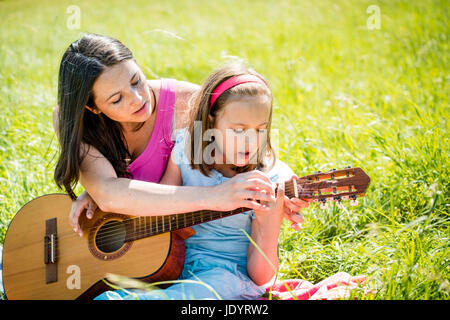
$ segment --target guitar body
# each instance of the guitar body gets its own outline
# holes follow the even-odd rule
[[[117,230],[121,220],[128,219],[125,215],[107,213],[97,210],[92,219],[87,219],[84,214],[80,218],[83,234],[83,238],[73,231],[69,223],[69,215],[72,202],[68,195],[60,194],[52,194],[39,197],[29,202],[16,214],[7,231],[4,244],[3,257],[3,276],[5,292],[8,299],[66,299],[91,298],[111,288],[102,281],[106,273],[113,273],[149,282],[177,279],[183,267],[184,259],[184,239],[175,231],[164,233],[134,241],[124,242],[120,233],[115,232],[117,239],[115,247],[102,247],[101,241],[96,241],[95,236],[102,232],[108,236],[109,230]]]
[[[248,211],[248,208],[239,208],[228,212],[206,210],[161,216],[136,217],[104,212],[97,210],[92,219],[87,219],[83,213],[80,217],[79,223],[83,232],[83,238],[74,232],[69,223],[69,215],[72,203],[68,195],[62,194],[52,194],[39,197],[26,204],[15,216],[6,233],[3,252],[3,277],[5,292],[8,299],[65,299],[92,298],[111,288],[102,281],[107,273],[115,274],[148,282],[152,282],[177,279],[182,271],[185,251],[184,240],[194,234],[192,226],[201,223]],[[329,202],[339,202],[350,199],[356,205],[356,196],[363,196],[370,182],[369,176],[360,168],[349,168],[314,174],[285,182],[285,191],[287,196],[321,203],[321,208]]]

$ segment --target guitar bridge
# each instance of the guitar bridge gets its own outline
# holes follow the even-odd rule
[[[46,283],[48,284],[57,281],[57,230],[56,218],[46,220],[46,233],[44,237],[44,262],[46,266]]]
[[[56,236],[55,234],[51,234],[49,235],[45,235],[44,238],[44,262],[45,264],[54,263],[56,262]]]

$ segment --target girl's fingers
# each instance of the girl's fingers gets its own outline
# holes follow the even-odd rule
[[[290,216],[293,222],[294,221],[296,223],[300,224],[304,222],[304,217],[300,214],[296,213],[298,214],[291,214]]]
[[[290,201],[294,203],[297,206],[301,208],[306,208],[308,207],[310,203],[307,201],[296,198],[291,198]]]
[[[296,212],[300,211],[301,209],[302,208],[298,206],[286,196],[284,198],[284,202],[285,206],[291,210],[291,211]]]
[[[293,212],[288,208],[285,207],[285,218],[290,221],[294,223],[302,223],[304,222],[304,218],[302,214]]]
[[[294,230],[298,230],[297,231],[301,229],[301,225],[304,221],[304,219],[302,215],[300,214],[292,214],[288,208],[285,208],[285,219],[291,222],[291,226]]]

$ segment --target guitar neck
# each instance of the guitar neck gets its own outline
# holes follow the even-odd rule
[[[223,218],[251,210],[250,208],[239,208],[231,211],[220,211],[202,210],[191,212],[161,216],[148,216],[136,217],[125,220],[125,224],[127,232],[126,241],[132,241],[159,234],[180,229]],[[290,199],[298,194],[297,187],[294,180],[285,181],[285,193]],[[276,191],[278,187],[278,183],[277,186]]]

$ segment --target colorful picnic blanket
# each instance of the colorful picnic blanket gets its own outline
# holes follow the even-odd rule
[[[272,299],[289,300],[327,300],[346,299],[350,297],[350,291],[365,284],[367,277],[365,276],[351,276],[347,273],[343,272],[339,272],[315,284],[305,280],[297,279],[279,280],[274,283],[276,284],[268,284],[266,287],[266,293],[258,300],[265,300],[269,299],[269,293],[271,290]],[[371,291],[366,289],[365,293]],[[285,287],[288,286],[289,290]]]

